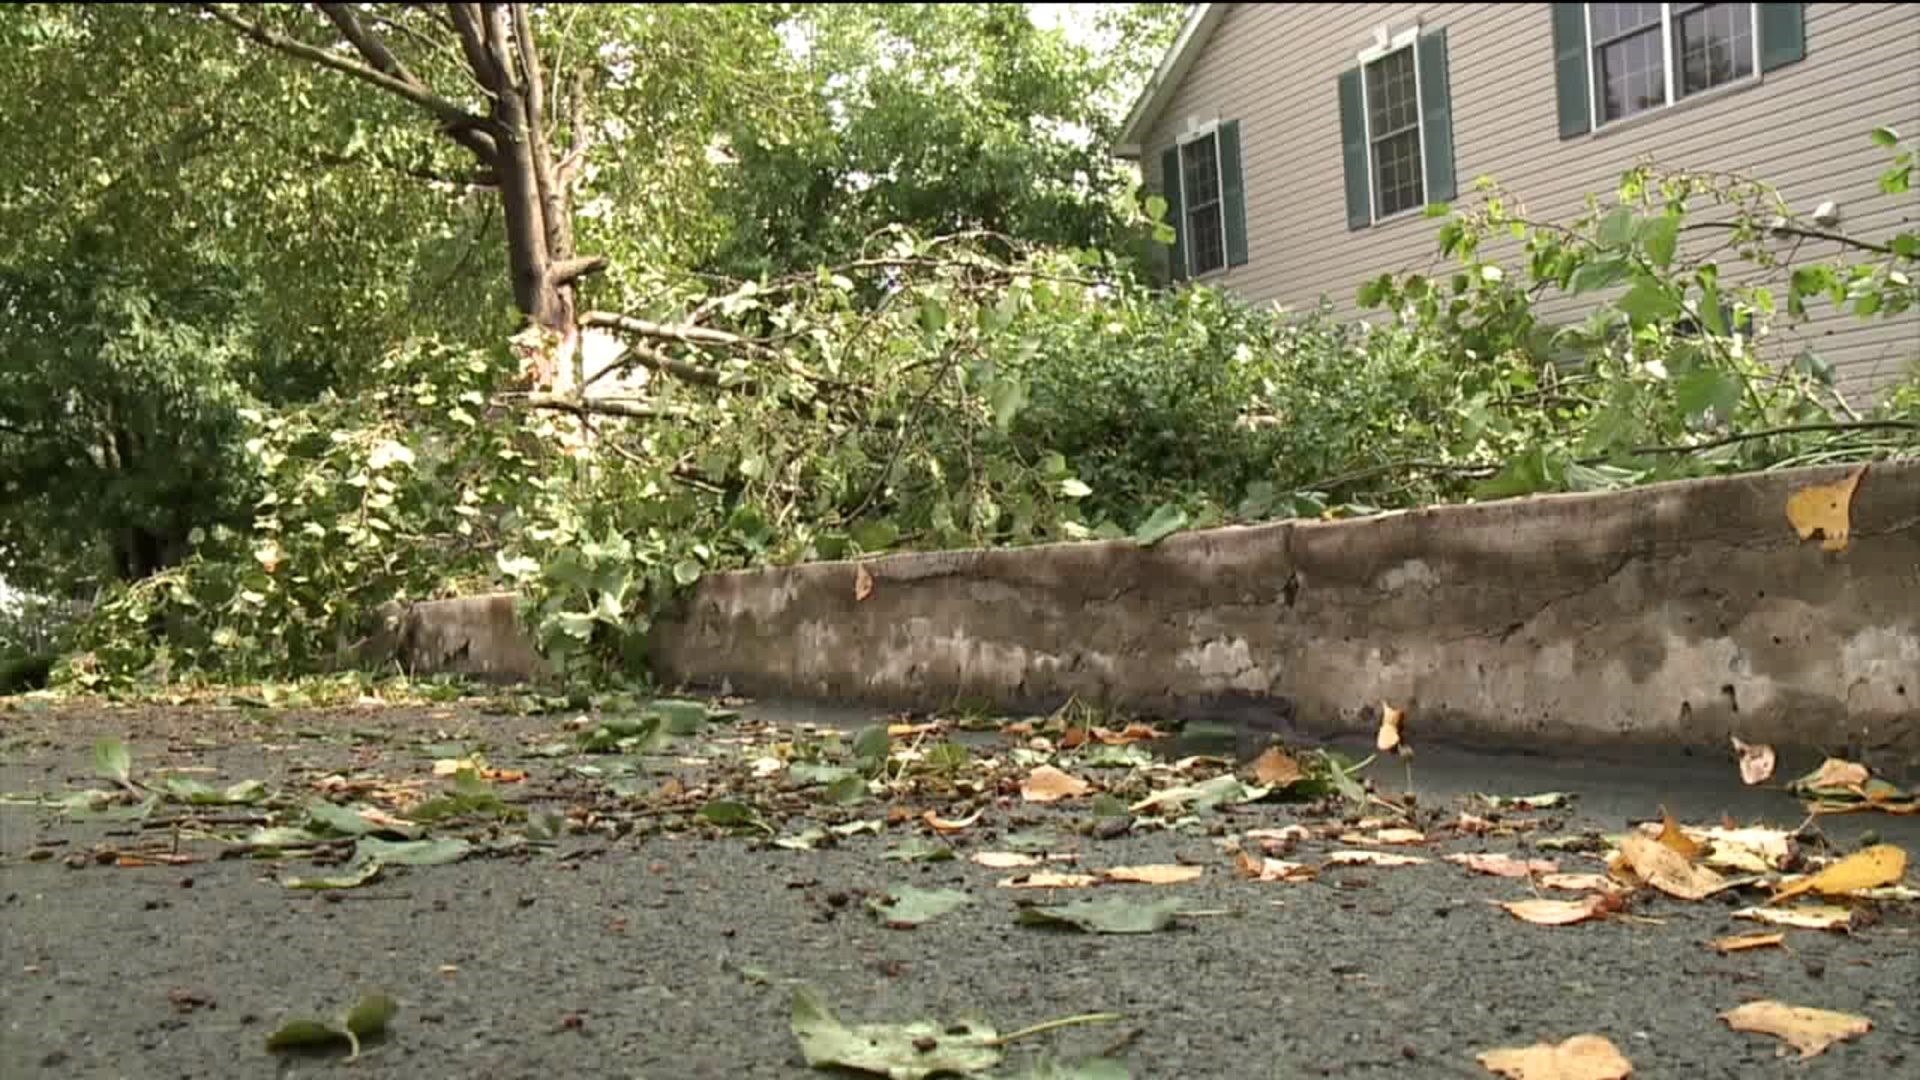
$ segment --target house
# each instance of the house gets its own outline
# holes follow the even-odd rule
[[[1775,185],[1796,210],[1831,204],[1839,232],[1871,239],[1920,227],[1920,191],[1886,195],[1877,183],[1891,156],[1870,138],[1876,126],[1920,136],[1920,4],[1194,4],[1178,37],[1129,116],[1114,152],[1139,162],[1147,188],[1166,195],[1178,239],[1166,254],[1171,277],[1218,283],[1252,300],[1303,310],[1325,299],[1351,316],[1359,283],[1383,272],[1423,271],[1436,265],[1436,221],[1422,214],[1426,205],[1469,197],[1476,177],[1491,176],[1522,202],[1530,219],[1564,222],[1582,212],[1589,192],[1609,201],[1621,175],[1648,154],[1658,166],[1742,173]],[[1833,364],[1843,391],[1861,395],[1905,375],[1920,356],[1920,310],[1867,322],[1817,302],[1813,321],[1779,333],[1770,346],[1791,356],[1809,347]],[[1546,318],[1578,322],[1592,295],[1543,299]],[[1830,257],[1833,244],[1802,241],[1799,258]]]

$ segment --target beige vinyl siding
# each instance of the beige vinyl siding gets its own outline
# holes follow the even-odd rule
[[[1347,227],[1336,79],[1370,43],[1375,26],[1447,28],[1458,203],[1471,201],[1476,178],[1491,175],[1538,220],[1564,220],[1580,213],[1588,192],[1609,201],[1620,174],[1648,155],[1661,167],[1743,173],[1773,184],[1794,208],[1806,211],[1833,199],[1847,233],[1876,240],[1920,222],[1920,192],[1890,197],[1876,187],[1889,155],[1869,141],[1870,130],[1885,123],[1909,135],[1920,134],[1920,4],[1806,4],[1807,58],[1755,79],[1563,141],[1558,134],[1550,4],[1465,4],[1231,5],[1143,141],[1142,171],[1157,188],[1160,153],[1191,123],[1240,120],[1247,204],[1249,262],[1202,279],[1293,310],[1310,307],[1324,297],[1351,315],[1356,286],[1381,272],[1448,269],[1436,253],[1436,221],[1413,214],[1352,232]],[[1810,344],[1836,366],[1845,391],[1857,398],[1901,375],[1920,353],[1920,312],[1868,322],[1837,313],[1823,299],[1810,305],[1815,318],[1777,334],[1765,348],[1785,357]],[[1590,300],[1559,297],[1542,304],[1548,319],[1577,322]],[[1807,242],[1799,248],[1801,260],[1831,256],[1834,245]],[[1727,264],[1726,277],[1757,280],[1753,268]],[[1715,238],[1690,232],[1689,244]]]

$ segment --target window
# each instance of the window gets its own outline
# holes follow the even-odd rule
[[[1186,233],[1187,273],[1193,277],[1223,268],[1226,264],[1225,221],[1217,131],[1211,131],[1179,146],[1182,194],[1185,205],[1182,224]]]
[[[1446,28],[1424,31],[1415,26],[1390,37],[1385,27],[1378,32],[1373,45],[1357,54],[1357,65],[1339,74],[1338,91],[1349,229],[1364,229],[1386,219],[1416,211],[1430,203],[1450,201],[1456,194]]]
[[[1617,121],[1753,75],[1759,65],[1754,4],[1639,4],[1586,4],[1595,126]]]
[[[1422,205],[1425,184],[1421,159],[1420,116],[1416,58],[1410,44],[1366,65],[1363,85],[1368,123],[1369,155],[1375,218],[1384,218]]]

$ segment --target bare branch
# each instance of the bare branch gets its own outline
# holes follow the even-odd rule
[[[527,8],[524,3],[512,4],[513,31],[521,64],[525,99],[526,127],[525,138],[529,145],[538,195],[544,206],[544,222],[549,255],[565,265],[572,265],[573,239],[571,222],[563,191],[558,184],[547,137],[546,86]],[[555,287],[560,287],[588,271],[584,266],[564,275],[557,267],[549,276]]]
[[[615,329],[642,337],[726,348],[752,348],[757,344],[749,339],[724,331],[698,326],[663,324],[616,313],[600,311],[588,311],[579,318],[580,325]]]
[[[516,398],[519,404],[532,409],[650,419],[664,418],[679,415],[679,410],[665,410],[621,399],[581,399],[549,393],[527,393]]]
[[[1793,425],[1736,433],[1727,436],[1690,445],[1669,445],[1634,447],[1628,453],[1636,455],[1666,455],[1694,453],[1742,442],[1783,435],[1804,433],[1891,430],[1920,432],[1920,422],[1892,420],[1814,423]],[[1603,462],[1605,458],[1585,459],[1582,464],[1593,464]]]
[[[549,281],[556,287],[570,284],[578,279],[604,270],[609,264],[608,257],[601,255],[565,259],[553,264],[549,271]]]
[[[1694,222],[1681,226],[1682,231],[1716,229],[1733,231],[1745,228],[1754,228],[1761,232],[1797,237],[1801,239],[1824,240],[1838,243],[1842,245],[1883,255],[1896,254],[1891,247],[1839,233],[1824,230],[1787,225],[1755,225],[1751,223],[1731,222]]]
[[[671,375],[684,381],[710,386],[718,386],[721,382],[721,374],[713,370],[673,359],[646,344],[630,343],[623,352],[607,365],[584,381],[583,386],[590,386],[614,371],[622,369],[636,362],[649,369]]]
[[[471,3],[454,3],[447,6],[451,21],[473,74],[488,90],[497,91],[502,85],[502,74],[497,70],[482,40],[480,5]]]
[[[338,3],[320,3],[315,5],[334,24],[344,38],[376,69],[412,86],[423,87],[423,83],[408,70],[377,36],[368,31],[347,5]]]
[[[484,123],[482,118],[418,85],[405,81],[388,73],[271,30],[260,24],[234,15],[213,4],[200,4],[200,8],[239,33],[260,45],[363,80],[417,105],[433,114],[451,128],[476,128]]]

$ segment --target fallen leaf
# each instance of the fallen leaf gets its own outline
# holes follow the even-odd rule
[[[1260,881],[1304,881],[1313,879],[1317,873],[1316,868],[1306,864],[1267,857],[1255,856],[1243,851],[1236,853],[1235,860],[1236,870],[1241,876]]]
[[[1166,737],[1164,733],[1145,723],[1133,722],[1118,731],[1100,727],[1092,728],[1092,736],[1105,744],[1116,745],[1161,739]]]
[[[1023,889],[1028,888],[1077,888],[1092,886],[1098,880],[1092,875],[1086,874],[1043,871],[1029,874],[1019,875],[999,881],[999,887]]]
[[[1009,869],[1039,865],[1043,861],[1035,855],[1007,852],[978,852],[969,857],[972,862],[991,869]]]
[[[1624,1080],[1632,1074],[1632,1065],[1607,1038],[1593,1034],[1584,1034],[1572,1037],[1559,1044],[1539,1043],[1524,1048],[1501,1048],[1480,1053],[1476,1059],[1490,1072],[1514,1080]]]
[[[1795,781],[1791,786],[1795,791],[1827,789],[1855,790],[1866,784],[1871,777],[1870,771],[1863,765],[1836,758],[1827,758],[1815,771]]]
[[[1735,751],[1739,756],[1739,770],[1744,784],[1753,785],[1762,783],[1772,776],[1776,762],[1775,750],[1770,746],[1763,744],[1747,744],[1734,735],[1731,739]]]
[[[857,603],[863,601],[872,594],[874,587],[873,578],[863,564],[856,564],[854,595]]]
[[[398,1004],[390,996],[375,993],[364,996],[338,1023],[308,1018],[302,1018],[289,1021],[266,1037],[266,1046],[269,1051],[315,1047],[345,1040],[351,1049],[347,1061],[358,1057],[362,1040],[383,1032],[398,1010]]]
[[[868,909],[888,927],[909,929],[970,904],[974,901],[966,892],[950,889],[924,889],[910,885],[899,885],[891,888],[880,897],[870,897],[867,902]]]
[[[937,721],[916,724],[905,723],[888,725],[886,730],[889,738],[901,738],[936,733],[941,730],[942,724]]]
[[[1305,774],[1297,760],[1277,746],[1270,746],[1252,762],[1252,772],[1257,783],[1267,786],[1283,787],[1301,779]]]
[[[1850,929],[1854,914],[1850,909],[1832,905],[1808,905],[1790,908],[1748,907],[1734,912],[1732,917],[1804,929],[1825,930]]]
[[[1701,835],[1712,845],[1703,860],[1707,865],[1749,873],[1765,874],[1787,864],[1793,856],[1791,834],[1785,829],[1758,827],[1742,828],[1727,826],[1702,831]]]
[[[978,810],[964,819],[943,819],[934,811],[930,809],[923,814],[923,821],[936,832],[947,833],[962,831],[972,826],[980,817],[984,810]]]
[[[1455,862],[1477,872],[1494,876],[1520,878],[1538,874],[1555,874],[1558,870],[1558,864],[1550,860],[1527,860],[1503,853],[1456,853],[1445,856],[1445,860]]]
[[[1769,902],[1776,904],[1785,899],[1811,892],[1829,896],[1854,894],[1862,890],[1898,883],[1905,873],[1907,856],[1904,850],[1892,844],[1878,844],[1853,853],[1813,875],[1794,880],[1775,892]]]
[[[1702,845],[1688,837],[1681,829],[1669,812],[1662,808],[1663,825],[1658,838],[1660,843],[1690,862],[1698,858],[1703,849]]]
[[[1611,908],[1611,902],[1606,894],[1596,894],[1577,900],[1530,899],[1515,901],[1488,901],[1502,907],[1518,918],[1533,924],[1547,926],[1569,925],[1595,918]]]
[[[1786,1005],[1778,1001],[1764,1000],[1749,1003],[1719,1014],[1732,1029],[1775,1036],[1792,1045],[1803,1060],[1820,1054],[1833,1043],[1862,1035],[1872,1030],[1872,1022],[1866,1017],[1815,1008]]]
[[[1090,784],[1055,767],[1043,765],[1034,769],[1022,784],[1022,798],[1029,802],[1050,802],[1085,795],[1092,789]]]
[[[1378,750],[1382,752],[1393,751],[1401,745],[1404,711],[1394,708],[1390,703],[1382,702],[1381,707],[1382,720],[1377,734],[1376,743]]]
[[[1724,936],[1712,939],[1710,946],[1719,952],[1724,953],[1760,948],[1781,946],[1784,942],[1785,934],[1781,932],[1758,932],[1754,933]]]
[[[1537,884],[1543,887],[1565,891],[1597,891],[1608,892],[1617,891],[1617,885],[1604,875],[1595,873],[1549,873],[1537,879]]]
[[[1170,928],[1185,905],[1179,898],[1170,898],[1145,904],[1132,897],[1117,896],[1101,899],[1078,900],[1062,905],[1047,907],[1028,907],[1020,910],[1017,921],[1023,925],[1067,925],[1087,932],[1111,934],[1131,934],[1156,932]]]
[[[1476,796],[1493,808],[1526,810],[1549,809],[1565,805],[1573,796],[1568,792],[1547,792],[1538,794],[1519,796],[1503,796],[1480,794]]]
[[[1258,828],[1250,830],[1243,835],[1250,839],[1265,841],[1292,842],[1310,838],[1312,832],[1303,825],[1294,824],[1279,828]]]
[[[999,1065],[1004,1053],[997,1031],[990,1027],[966,1023],[843,1024],[812,987],[796,986],[791,999],[790,1030],[799,1042],[807,1064],[814,1069],[844,1068],[901,1080],[919,1080],[939,1074],[975,1074]]]
[[[1696,901],[1704,899],[1735,884],[1709,869],[1691,864],[1682,856],[1666,845],[1637,834],[1628,834],[1622,838],[1620,852],[1626,863],[1639,878],[1663,892],[1682,899]]]
[[[1338,865],[1367,865],[1379,867],[1395,867],[1422,864],[1429,862],[1427,858],[1376,851],[1342,850],[1329,853],[1327,862]]]
[[[1101,876],[1108,881],[1157,885],[1179,884],[1195,880],[1203,875],[1205,867],[1173,864],[1146,865],[1114,867],[1103,871]]]
[[[1843,479],[1825,485],[1810,485],[1794,492],[1786,502],[1786,515],[1802,541],[1809,539],[1816,531],[1822,534],[1822,550],[1841,551],[1847,546],[1850,526],[1849,508],[1856,489],[1867,468],[1863,465]]]

